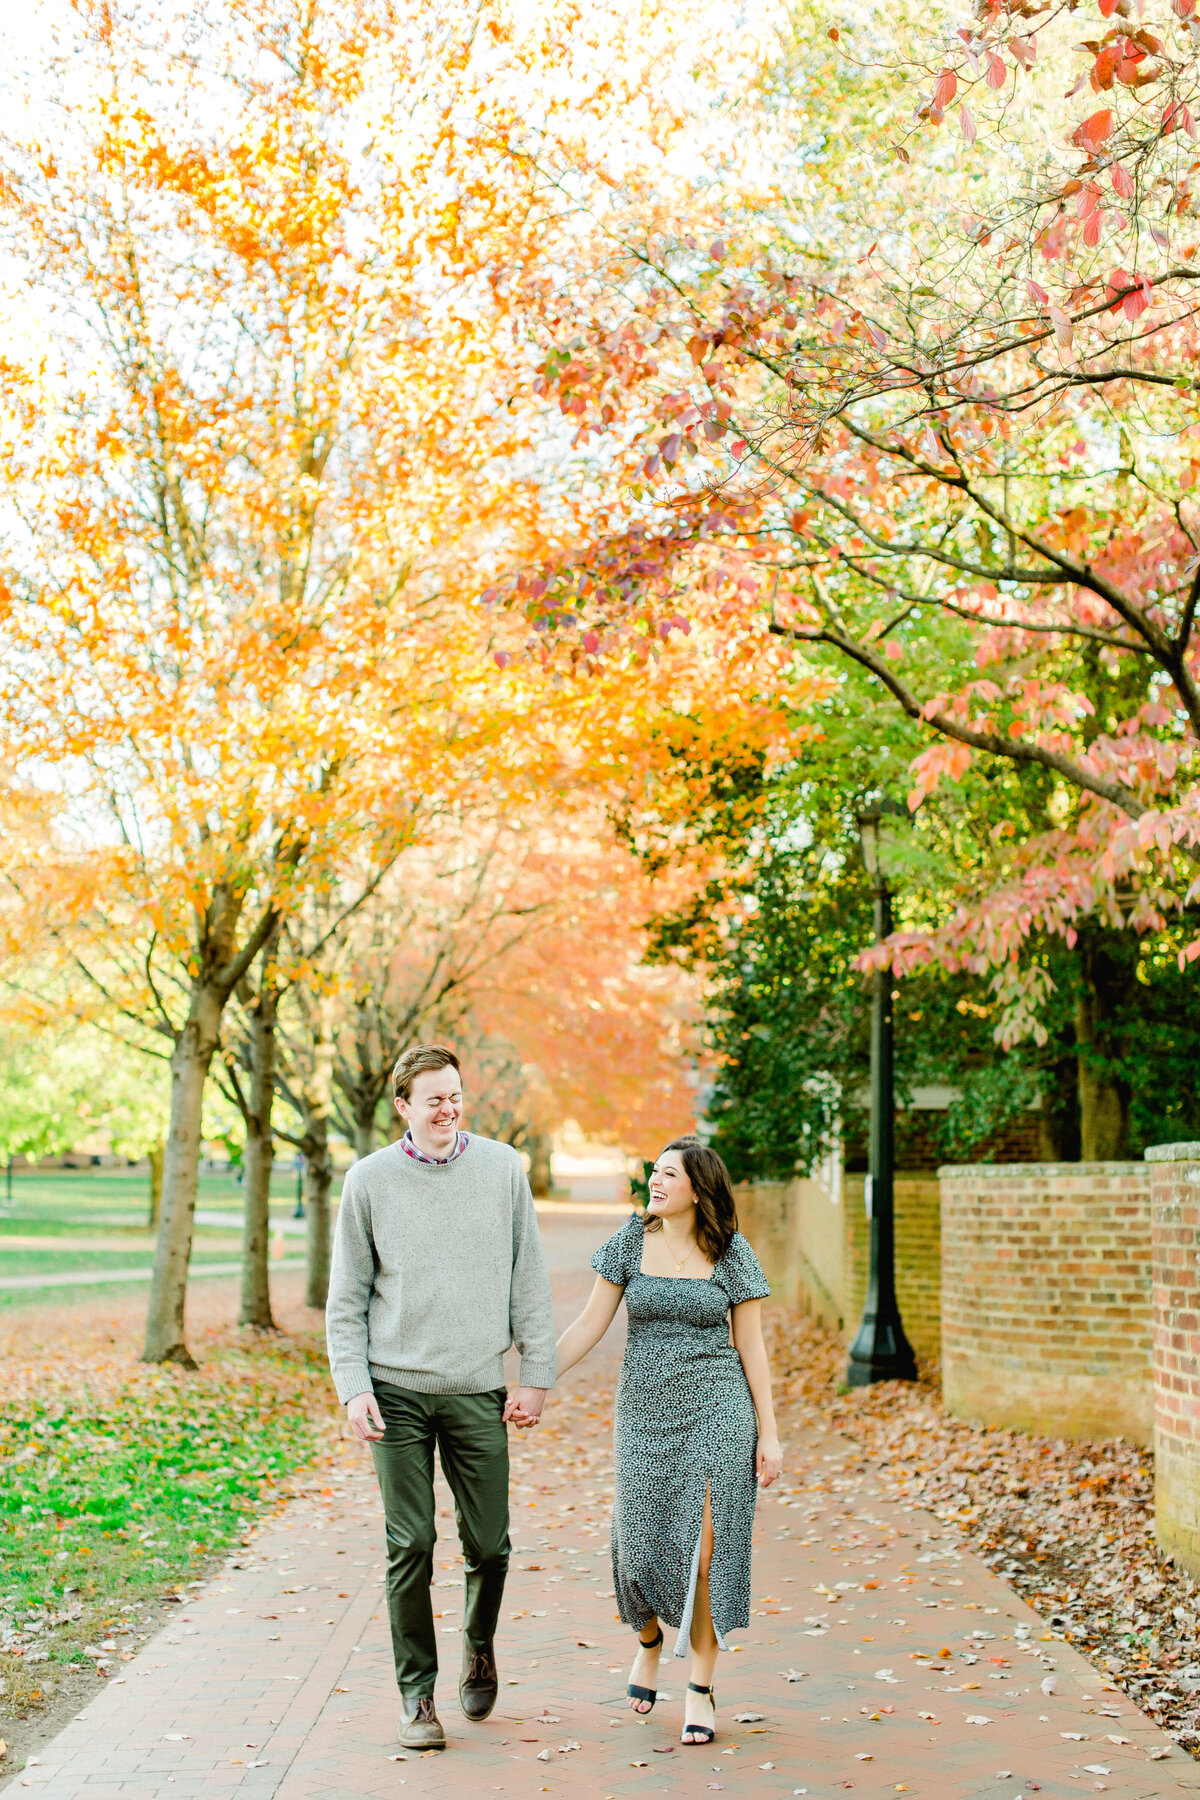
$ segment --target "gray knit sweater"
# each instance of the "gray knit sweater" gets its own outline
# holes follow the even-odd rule
[[[419,1163],[394,1143],[353,1164],[345,1178],[336,1227],[326,1315],[330,1364],[341,1403],[373,1388],[373,1378],[428,1393],[479,1393],[504,1386],[502,1356],[514,1342],[521,1353],[520,1381],[523,1386],[551,1387],[556,1375],[554,1313],[534,1208],[522,1160],[511,1146],[472,1134],[463,1153],[448,1164]]]

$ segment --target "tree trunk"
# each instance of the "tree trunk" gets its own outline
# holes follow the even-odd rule
[[[171,1057],[171,1098],[170,1123],[164,1152],[161,1210],[149,1299],[143,1360],[151,1363],[176,1362],[188,1368],[198,1367],[185,1344],[185,1310],[187,1279],[194,1225],[205,1082],[218,1041],[221,1017],[226,995],[212,983],[197,983],[192,990],[188,1018]]]
[[[1078,938],[1080,983],[1075,1020],[1078,1051],[1081,1157],[1084,1162],[1128,1159],[1131,1092],[1121,1066],[1119,1035],[1122,1015],[1136,995],[1137,942],[1132,933],[1085,927]]]
[[[326,1117],[314,1117],[306,1137],[305,1197],[307,1216],[307,1257],[306,1306],[323,1309],[327,1301],[330,1263],[330,1196],[333,1174],[333,1166],[328,1139],[328,1122]]]
[[[364,1108],[356,1107],[354,1118],[354,1145],[356,1158],[360,1159],[372,1153],[375,1147],[376,1123],[374,1106],[367,1114]]]
[[[148,1229],[154,1231],[158,1227],[161,1211],[165,1144],[161,1144],[152,1148],[148,1153],[149,1173],[149,1196]]]
[[[329,1141],[329,1120],[331,1115],[334,1049],[332,1001],[324,995],[317,1003],[313,1031],[310,1070],[301,1094],[305,1134],[302,1148],[306,1159],[305,1192],[308,1227],[307,1247],[306,1305],[323,1310],[327,1300],[330,1262],[330,1194],[333,1170]]]
[[[1080,1160],[1079,1057],[1072,1046],[1068,1052],[1057,1058],[1043,1073],[1041,1108],[1038,1115],[1039,1158],[1046,1162],[1074,1162]]]
[[[530,1160],[530,1187],[534,1198],[547,1198],[552,1190],[551,1150],[552,1141],[549,1133],[534,1132],[530,1134],[528,1141]]]
[[[272,1115],[275,1087],[278,996],[272,965],[276,941],[273,934],[262,951],[261,974],[257,993],[249,1007],[251,1077],[248,1111],[245,1116],[246,1134],[242,1277],[239,1325],[274,1331],[269,1282],[270,1189],[274,1155]]]

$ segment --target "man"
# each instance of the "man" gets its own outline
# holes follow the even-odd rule
[[[498,1680],[493,1641],[509,1559],[507,1423],[535,1425],[556,1372],[553,1307],[531,1194],[521,1159],[510,1146],[460,1130],[463,1102],[458,1058],[442,1045],[419,1045],[401,1055],[392,1076],[395,1108],[408,1127],[403,1139],[355,1163],[346,1176],[338,1215],[327,1307],[328,1346],[333,1379],[355,1435],[371,1444],[384,1505],[387,1549],[387,1599],[401,1709],[400,1742],[411,1749],[444,1749],[446,1739],[433,1702],[438,1661],[430,1589],[436,1536],[433,1485],[434,1445],[452,1493],[466,1570],[460,1705],[468,1720],[485,1720],[496,1704]],[[505,1398],[502,1356],[513,1342],[521,1352],[520,1386]]]

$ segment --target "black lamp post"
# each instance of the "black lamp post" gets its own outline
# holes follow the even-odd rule
[[[293,1215],[293,1219],[304,1219],[306,1215],[303,1199],[303,1189],[305,1162],[303,1153],[297,1153],[295,1157],[296,1183],[295,1204]]]
[[[914,1353],[905,1336],[895,1291],[894,1206],[894,1105],[892,971],[876,969],[873,976],[871,1043],[871,1116],[869,1169],[866,1190],[870,1230],[870,1271],[862,1321],[850,1349],[847,1381],[852,1388],[883,1380],[913,1380],[917,1373]],[[891,851],[900,821],[908,816],[902,805],[882,795],[868,803],[858,816],[864,861],[873,882],[875,942],[882,942],[892,930],[891,894],[887,883]]]

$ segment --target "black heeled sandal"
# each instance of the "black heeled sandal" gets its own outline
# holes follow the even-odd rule
[[[649,1701],[650,1705],[643,1711],[639,1708],[632,1709],[638,1717],[648,1717],[658,1697],[657,1690],[644,1687],[630,1682],[627,1688],[627,1697],[640,1701]],[[645,1641],[638,1637],[639,1646],[645,1649],[660,1648],[664,1641],[661,1625],[654,1640]]]
[[[683,1747],[701,1747],[711,1744],[715,1737],[715,1723],[713,1728],[705,1726],[684,1724],[683,1732],[694,1734],[689,1738],[681,1734],[680,1742]],[[687,1684],[690,1691],[709,1695],[713,1701],[715,1722],[715,1695],[712,1686],[702,1686],[691,1681]]]

